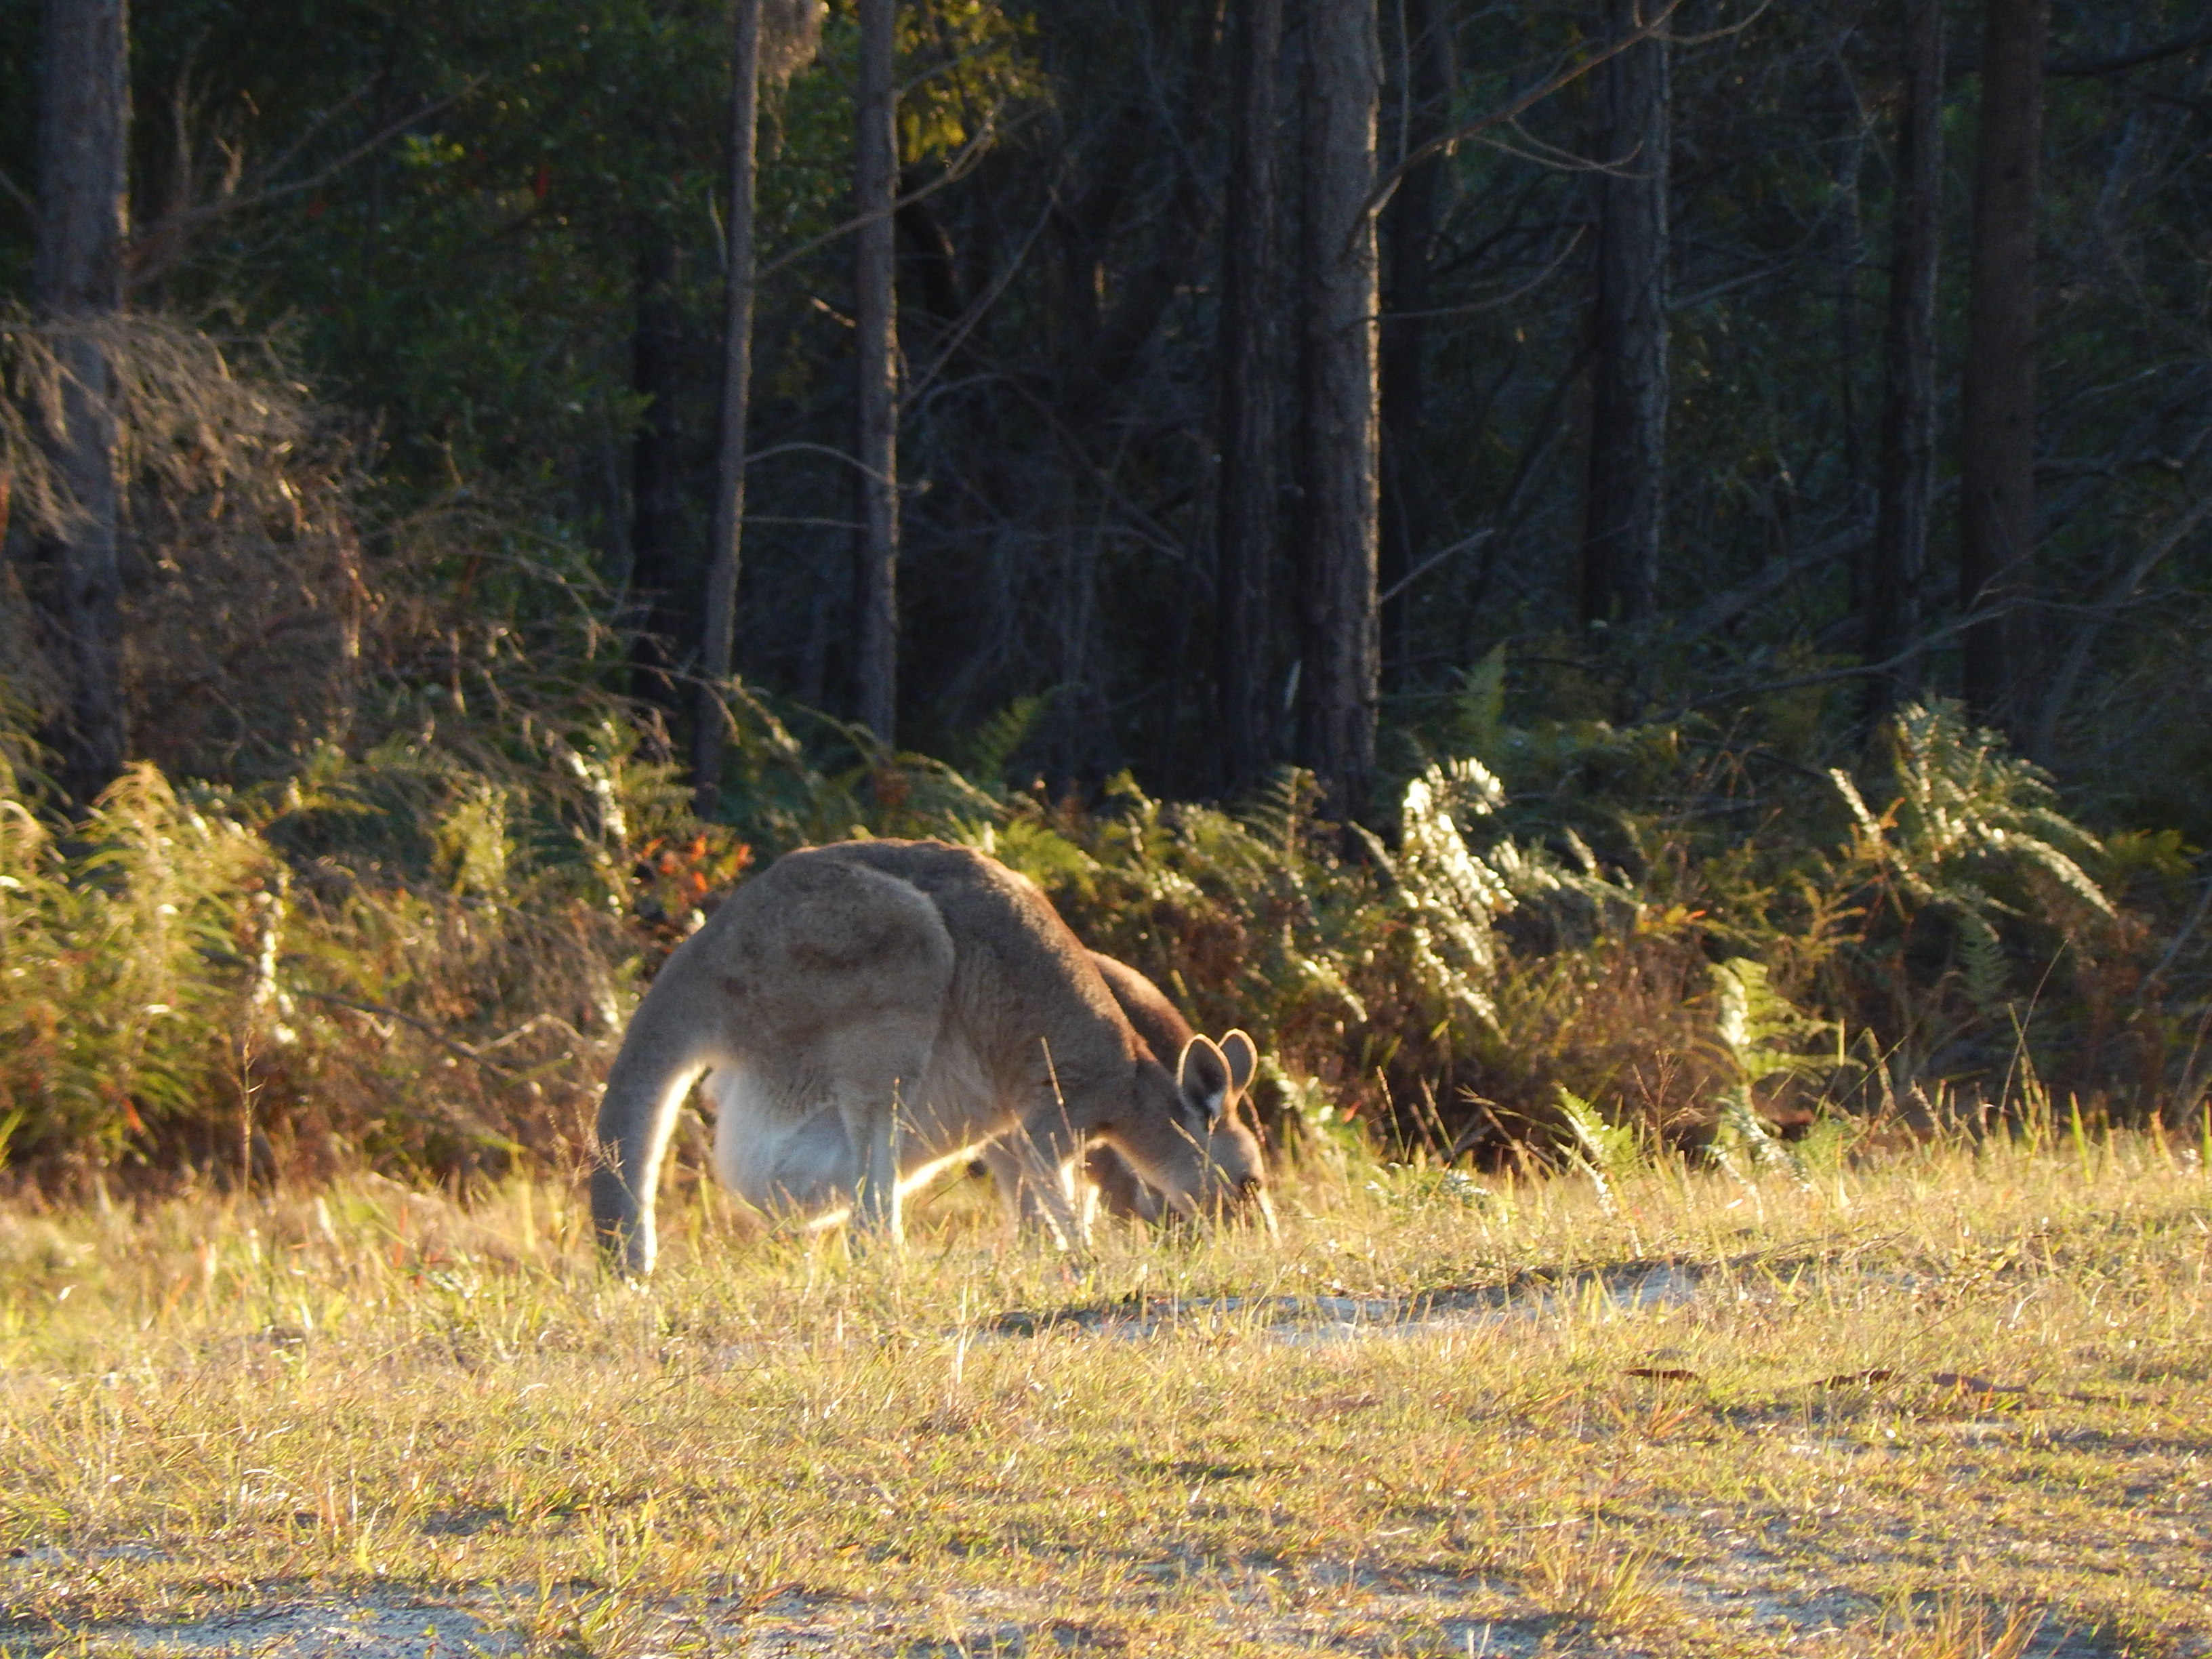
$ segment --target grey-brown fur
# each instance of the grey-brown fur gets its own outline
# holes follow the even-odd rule
[[[598,1122],[601,1164],[591,1182],[594,1221],[602,1243],[633,1273],[650,1272],[654,1253],[652,1203],[668,1137],[687,1089],[703,1076],[720,1103],[714,1162],[725,1182],[763,1211],[827,1221],[848,1214],[864,1229],[896,1237],[901,1189],[1012,1129],[1046,1218],[1066,1243],[1079,1242],[1084,1224],[1068,1193],[1071,1164],[1093,1141],[1110,1146],[1180,1212],[1231,1206],[1260,1198],[1260,1149],[1231,1110],[1237,1081],[1222,1049],[1201,1036],[1183,1044],[1172,1076],[1141,1037],[1091,958],[1031,883],[980,853],[935,842],[854,842],[792,854],[740,887],[666,963],[634,1017],[610,1075]]]

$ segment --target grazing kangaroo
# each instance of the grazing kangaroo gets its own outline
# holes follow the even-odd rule
[[[1090,957],[1118,1005],[1153,1055],[1164,1066],[1172,1066],[1195,1035],[1189,1023],[1151,979],[1132,966],[1094,950]],[[1076,1202],[1094,1205],[1110,1214],[1153,1224],[1170,1212],[1164,1199],[1139,1179],[1118,1152],[1102,1140],[1087,1147],[1079,1170],[1089,1190],[1076,1195]],[[1010,1144],[1011,1135],[983,1148],[981,1162],[990,1171],[1012,1222],[1041,1220],[1036,1195],[1024,1177],[1025,1158]],[[1256,1052],[1243,1032],[1232,1031],[1219,1044],[1231,1065],[1232,1091],[1224,1111],[1234,1114],[1256,1066]]]
[[[975,851],[933,842],[867,841],[791,853],[735,890],[664,965],[632,1019],[610,1073],[598,1121],[599,1164],[590,1182],[594,1224],[602,1246],[631,1273],[649,1273],[654,1260],[653,1199],[667,1142],[685,1093],[703,1075],[718,1107],[714,1164],[724,1184],[763,1212],[898,1237],[901,1193],[1006,1133],[1044,1217],[1064,1244],[1080,1244],[1085,1231],[1066,1178],[1068,1166],[1095,1140],[1112,1148],[1178,1213],[1233,1211],[1263,1200],[1259,1144],[1228,1109],[1248,1072],[1206,1037],[1189,1037],[1170,1072],[1146,1045],[1092,959],[1031,882]],[[1249,1054],[1249,1038],[1231,1033],[1230,1053]]]

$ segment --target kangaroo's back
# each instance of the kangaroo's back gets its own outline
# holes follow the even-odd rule
[[[1144,1043],[1164,1067],[1173,1066],[1195,1034],[1194,1028],[1156,983],[1139,970],[1112,957],[1092,951],[1090,957],[1110,993]]]
[[[986,1066],[1049,1088],[1055,1079],[1061,1091],[1120,1086],[1146,1048],[1088,951],[1031,881],[975,850],[940,842],[883,840],[845,843],[819,851],[900,879],[932,901],[954,945],[953,969],[947,993],[945,1034],[967,1044]]]

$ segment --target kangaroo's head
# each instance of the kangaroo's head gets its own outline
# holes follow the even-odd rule
[[[1173,1073],[1150,1055],[1136,1060],[1134,1107],[1123,1121],[1106,1127],[1105,1138],[1177,1213],[1186,1217],[1255,1215],[1273,1224],[1266,1193],[1262,1149],[1237,1109],[1256,1067],[1256,1048],[1242,1030],[1232,1030],[1218,1043],[1203,1036],[1193,1036],[1182,1048]]]

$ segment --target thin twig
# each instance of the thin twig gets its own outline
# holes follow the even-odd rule
[[[988,290],[975,301],[951,331],[951,337],[944,343],[937,357],[902,395],[902,405],[915,404],[1013,280],[1049,219],[1054,204],[1048,191],[1047,204],[1031,230]]]
[[[333,994],[308,990],[292,993],[309,999],[374,1016],[392,1019],[415,1029],[452,1052],[509,1080],[520,1080],[520,1074],[492,1060],[475,1048],[449,1036],[428,1022],[392,1008]]]
[[[2073,77],[2100,77],[2124,72],[2142,64],[2191,52],[2212,43],[2212,31],[2202,31],[2194,34],[2100,60],[2063,60],[2045,63],[2044,71],[2047,76]]]
[[[1578,227],[1567,239],[1559,252],[1536,276],[1502,294],[1459,305],[1415,311],[1384,311],[1378,313],[1378,320],[1395,322],[1477,313],[1504,307],[1523,298],[1546,284],[1559,270],[1583,240],[1583,230]]]
[[[1892,657],[1875,663],[1857,665],[1761,684],[1714,693],[1683,702],[1664,719],[1670,721],[1710,706],[1777,695],[1783,692],[1884,673],[1908,663],[1935,645],[1984,624],[2033,602],[2018,598],[1974,611],[1930,634],[1923,635]]]
[[[1385,604],[1395,598],[1418,579],[1450,557],[1477,545],[1494,535],[1494,528],[1486,526],[1432,555],[1377,595],[1376,604]]]
[[[2209,908],[2212,908],[2212,880],[2208,880],[2202,896],[2185,925],[2177,933],[2166,952],[2148,977],[2154,981],[2163,975],[2177,959],[2186,943],[2203,920]]]

